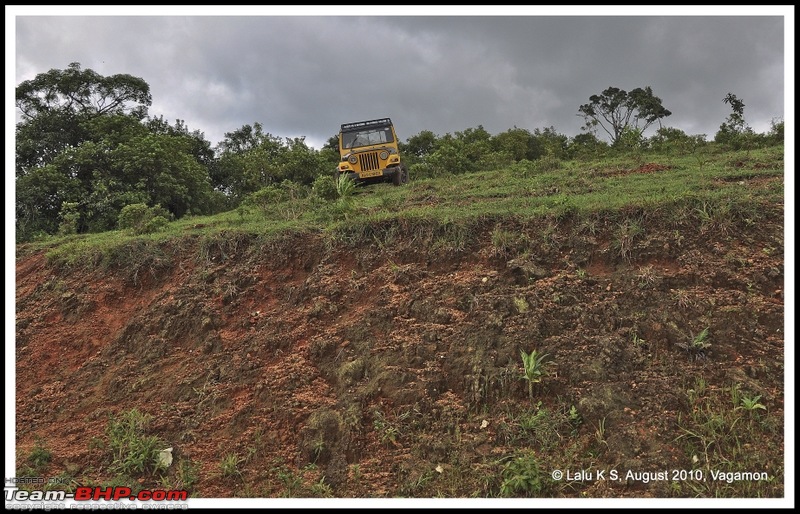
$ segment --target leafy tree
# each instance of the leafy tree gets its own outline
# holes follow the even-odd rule
[[[187,214],[208,214],[211,186],[207,171],[190,153],[190,142],[181,136],[147,133],[146,135],[133,139],[126,144],[119,145],[112,153],[112,177],[127,186],[123,190],[142,192],[147,198],[149,204],[159,204],[178,218]]]
[[[335,151],[338,156],[339,148],[339,138],[338,134],[334,134],[336,135],[330,137],[323,146],[320,150],[331,150]]]
[[[454,133],[457,140],[463,143],[463,151],[467,159],[473,163],[477,163],[487,154],[491,152],[491,135],[481,124],[476,128],[468,128],[463,131],[458,131]]]
[[[74,202],[81,198],[81,188],[79,179],[64,174],[53,163],[34,169],[29,173],[17,179],[16,192],[16,217],[17,231],[16,236],[18,241],[25,241],[38,234],[53,234],[58,231],[61,211],[63,202]]]
[[[225,138],[218,146],[219,158],[217,164],[212,168],[211,177],[214,188],[226,194],[230,200],[230,204],[237,205],[247,196],[265,187],[287,180],[305,185],[311,185],[320,174],[330,174],[338,160],[338,151],[327,148],[319,152],[309,147],[305,142],[305,138],[280,138],[264,132],[259,122],[225,134]]]
[[[535,160],[544,153],[539,140],[528,130],[515,127],[492,137],[491,142],[491,146],[494,151],[507,154],[513,162],[518,162],[524,159],[531,161]]]
[[[406,142],[401,149],[401,155],[407,155],[416,157],[421,159],[431,154],[436,149],[438,137],[431,130],[424,130],[419,133],[408,138]]]
[[[150,133],[144,126],[137,131],[125,126],[128,135],[123,142],[115,142],[121,136],[115,132],[98,141],[86,141],[77,147],[63,151],[49,165],[37,168],[17,181],[17,213],[18,229],[30,234],[40,231],[54,234],[62,217],[62,202],[76,202],[73,211],[79,213],[76,225],[77,233],[109,230],[116,227],[119,213],[126,205],[137,203],[152,205],[160,204],[174,216],[209,213],[211,203],[211,188],[207,170],[190,153],[190,141],[180,136]]]
[[[744,114],[745,103],[735,95],[729,92],[722,101],[731,106],[732,112],[720,126],[719,130],[715,136],[715,142],[723,144],[727,144],[737,149],[750,146],[756,138],[752,129],[746,124]]]
[[[247,123],[240,128],[231,132],[226,132],[223,141],[219,143],[217,148],[219,153],[232,153],[241,154],[254,149],[266,141],[274,139],[274,136],[263,132],[263,126],[256,121],[252,126]]]
[[[340,161],[340,156],[338,148],[338,135],[336,144],[337,146],[332,148],[327,145],[323,146],[323,148],[319,150],[318,156],[320,160],[320,168],[319,173],[326,176],[330,176],[332,170],[334,170]]]
[[[545,155],[561,158],[565,156],[569,143],[569,138],[565,135],[558,133],[553,126],[542,129],[535,129],[533,135],[535,141],[535,145],[541,153],[534,158],[539,158]]]
[[[784,123],[783,119],[772,119],[770,125],[770,129],[766,137],[768,143],[775,145],[784,143]]]
[[[629,92],[615,87],[609,87],[599,95],[591,95],[589,103],[579,106],[579,115],[584,117],[585,123],[584,130],[592,130],[599,126],[610,136],[613,145],[617,145],[627,129],[635,129],[642,133],[653,123],[671,115],[671,111],[663,107],[661,99],[654,95],[650,86],[643,88],[637,88]]]
[[[673,152],[681,154],[685,154],[690,153],[695,150],[697,146],[705,144],[705,135],[689,136],[682,130],[670,127],[662,127],[657,130],[655,134],[649,140],[649,145],[653,150],[665,152]]]
[[[98,117],[109,115],[127,115],[139,120],[144,118],[152,101],[149,86],[143,79],[126,74],[119,74],[105,77],[90,69],[83,70],[78,62],[73,62],[64,70],[52,69],[18,85],[15,92],[16,105],[22,120],[17,126],[16,165],[16,176],[23,175],[35,167],[47,164],[62,150],[76,146],[87,137],[85,122]]]
[[[138,203],[149,205],[161,204],[174,216],[207,212],[214,203],[207,170],[216,158],[200,132],[190,132],[180,119],[173,127],[161,118],[146,119],[147,108],[152,101],[147,83],[142,79],[128,75],[103,76],[89,69],[83,70],[78,63],[73,63],[65,70],[51,70],[19,85],[16,90],[16,102],[22,121],[17,125],[16,208],[17,236],[21,241],[40,233],[65,233],[109,230],[116,227],[120,211],[127,205]]]
[[[426,164],[430,166],[432,176],[451,173],[456,174],[469,172],[477,170],[477,164],[476,160],[470,158],[467,153],[467,145],[462,139],[454,137],[450,134],[446,134],[439,141],[437,145],[437,149],[425,159]]]
[[[627,127],[621,134],[616,146],[619,149],[627,151],[637,150],[641,150],[647,145],[647,141],[643,136],[641,130],[631,127]]]
[[[723,102],[730,105],[733,111],[729,116],[723,126],[728,126],[732,132],[743,132],[747,127],[744,117],[744,108],[746,104],[735,95],[729,92],[723,100]]]
[[[279,172],[274,181],[287,180],[306,185],[311,185],[318,175],[325,174],[327,170],[333,168],[327,165],[320,153],[307,146],[303,137],[298,138],[287,138],[285,144],[285,149],[280,155],[280,160]]]
[[[271,177],[276,175],[275,164],[278,156],[283,149],[282,140],[268,133],[264,133],[262,125],[257,122],[252,125],[247,124],[234,131],[225,133],[225,139],[217,145],[218,162],[210,171],[212,184],[214,188],[233,198],[236,205],[247,194],[257,191],[272,182]]]
[[[190,131],[186,125],[184,120],[176,119],[175,124],[171,126],[162,116],[149,118],[144,125],[153,133],[162,134],[181,137],[189,143],[189,153],[194,156],[197,161],[204,166],[209,167],[213,165],[215,158],[215,154],[210,142],[205,139],[204,133],[198,130]]]

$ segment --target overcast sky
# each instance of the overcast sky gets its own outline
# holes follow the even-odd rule
[[[103,75],[128,74],[143,78],[150,86],[153,100],[149,115],[184,120],[191,130],[200,129],[213,146],[242,125],[260,122],[266,132],[283,137],[305,136],[315,148],[337,132],[340,123],[390,116],[402,141],[426,129],[441,135],[481,125],[493,135],[514,127],[531,129],[551,127],[571,137],[581,132],[579,106],[612,85],[626,90],[649,86],[673,114],[663,124],[712,138],[731,110],[722,100],[729,91],[744,101],[746,121],[758,132],[768,131],[772,119],[784,117],[787,72],[786,40],[793,41],[792,6],[709,9],[576,7],[566,8],[476,8],[467,16],[442,15],[441,10],[413,11],[399,9],[358,17],[333,17],[327,13],[358,13],[357,7],[322,8],[180,8],[72,8],[16,6],[14,85],[54,68],[63,69],[74,61]]]

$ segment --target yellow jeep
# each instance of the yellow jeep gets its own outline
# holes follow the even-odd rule
[[[408,172],[401,160],[398,148],[398,140],[392,122],[389,118],[371,120],[342,124],[339,134],[339,149],[341,160],[336,170],[336,177],[346,174],[360,183],[381,182],[391,182],[398,186],[408,182]]]

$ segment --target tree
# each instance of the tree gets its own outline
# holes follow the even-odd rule
[[[491,144],[494,151],[508,156],[514,163],[524,159],[532,161],[541,156],[544,152],[537,138],[528,130],[515,127],[492,137]]]
[[[16,89],[16,103],[22,119],[16,129],[16,220],[18,240],[26,240],[40,233],[94,232],[115,229],[120,211],[129,204],[161,205],[176,217],[192,213],[208,213],[214,204],[208,169],[216,159],[210,145],[199,131],[191,132],[180,119],[173,127],[161,118],[147,119],[147,108],[152,101],[147,83],[142,79],[124,74],[105,77],[89,69],[83,71],[78,63],[73,63],[65,70],[51,70],[19,85]]]
[[[438,140],[435,151],[426,157],[425,161],[431,168],[432,175],[438,175],[450,173],[457,174],[469,172],[477,170],[477,161],[468,155],[468,150],[469,146],[461,138],[455,137],[448,133]]]
[[[744,116],[745,103],[734,94],[729,92],[724,98],[723,102],[731,106],[732,112],[720,126],[719,130],[715,136],[715,142],[723,144],[728,144],[737,149],[749,146],[755,135],[752,129],[746,124]]]
[[[257,147],[266,141],[275,138],[269,134],[263,132],[263,127],[260,123],[256,122],[252,125],[246,124],[234,131],[225,133],[223,141],[219,143],[217,149],[220,154],[233,153],[242,154]]]
[[[535,157],[537,158],[543,155],[549,155],[558,158],[564,157],[569,144],[569,138],[565,135],[558,133],[553,126],[542,129],[535,129],[533,135],[537,146],[542,154]]]
[[[729,116],[723,126],[727,125],[733,132],[741,132],[746,129],[746,125],[744,117],[744,108],[746,104],[735,95],[729,92],[723,100],[723,102],[730,105],[733,111]]]
[[[199,163],[207,167],[211,166],[215,159],[215,154],[210,142],[205,139],[204,133],[198,130],[190,131],[186,125],[184,120],[176,119],[174,126],[169,124],[162,116],[149,118],[144,125],[153,133],[177,136],[186,140],[189,145],[189,153],[192,154]]]
[[[475,163],[479,162],[481,158],[489,153],[491,149],[490,144],[491,134],[481,125],[475,128],[469,127],[463,131],[456,131],[455,134],[456,139],[463,144],[463,150],[467,159]]]
[[[65,175],[54,165],[50,164],[36,169],[17,179],[16,190],[16,237],[18,241],[24,241],[40,234],[54,234],[58,231],[62,206],[65,202],[73,202],[81,197],[81,189],[79,180]]]
[[[401,154],[411,156],[422,159],[435,151],[438,138],[431,130],[424,130],[419,133],[408,138],[406,143],[401,149]]]
[[[662,100],[654,95],[650,86],[643,88],[637,88],[629,92],[615,87],[609,87],[599,95],[591,95],[589,103],[579,106],[579,115],[584,117],[585,123],[584,130],[592,130],[599,125],[610,137],[613,145],[617,145],[624,134],[632,129],[642,133],[653,123],[671,115],[671,111],[663,107]]]
[[[144,119],[152,102],[149,86],[143,79],[126,74],[119,74],[105,77],[90,69],[82,70],[79,63],[73,62],[64,70],[52,69],[18,85],[15,92],[17,105],[22,121],[17,125],[16,164],[16,176],[23,175],[35,167],[47,164],[62,150],[78,145],[88,137],[85,123],[93,119],[108,115],[126,115],[138,120]]]
[[[330,150],[335,151],[338,156],[339,150],[339,136],[340,135],[336,134],[327,139],[326,143],[322,146],[321,150]]]
[[[286,149],[281,138],[264,132],[261,124],[257,122],[252,125],[247,124],[234,131],[226,133],[224,140],[217,145],[218,161],[211,171],[212,184],[215,189],[224,193],[237,205],[242,198],[274,182],[279,173],[278,165],[280,156]]]

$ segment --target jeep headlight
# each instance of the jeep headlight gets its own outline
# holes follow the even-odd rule
[[[388,158],[389,154],[389,152],[385,150],[384,150],[380,152],[379,156],[381,160],[385,160]]]
[[[355,155],[351,155],[348,159],[349,163],[354,164],[356,164],[358,160],[356,156]]]

